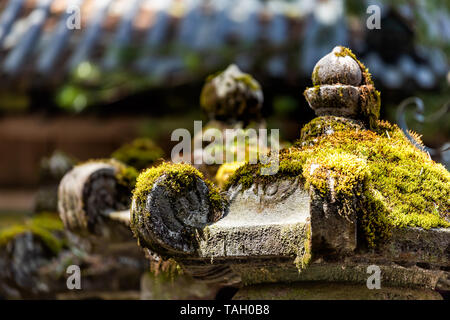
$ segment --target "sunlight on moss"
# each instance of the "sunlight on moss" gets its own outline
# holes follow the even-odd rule
[[[253,183],[269,183],[278,178],[301,177],[306,186],[312,185],[318,192],[324,196],[333,192],[337,198],[343,200],[350,195],[355,194],[360,202],[357,210],[363,225],[363,230],[368,244],[373,247],[380,241],[388,237],[393,227],[420,227],[426,229],[437,227],[450,227],[449,216],[450,173],[441,165],[430,159],[429,155],[413,146],[397,126],[378,120],[376,130],[365,130],[349,122],[342,124],[342,118],[334,117],[320,117],[315,119],[302,130],[302,137],[291,149],[285,149],[280,152],[280,171],[274,176],[260,176],[261,164],[241,166],[228,180],[226,187],[239,184],[248,189]],[[331,128],[327,134],[322,134]]]

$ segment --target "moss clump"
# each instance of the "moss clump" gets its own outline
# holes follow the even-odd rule
[[[244,162],[234,162],[230,163],[225,163],[220,166],[217,172],[215,177],[215,181],[218,185],[221,189],[224,185],[225,187],[226,182],[231,175],[240,167],[246,163]]]
[[[156,145],[151,139],[145,138],[139,138],[134,140],[130,143],[124,145],[112,153],[111,157],[120,161],[124,163],[129,166],[133,167],[138,170],[141,170],[149,167],[159,160],[164,156],[163,150]]]
[[[138,175],[139,175],[138,171],[133,167],[122,165],[124,166],[120,166],[120,167],[116,174],[116,178],[119,184],[125,187],[130,191],[134,189]]]
[[[443,166],[432,161],[427,154],[413,146],[398,127],[383,121],[377,121],[375,130],[354,129],[350,123],[347,127],[338,121],[331,127],[339,129],[328,135],[319,135],[323,130],[318,124],[329,123],[332,118],[320,117],[313,120],[314,125],[307,125],[302,132],[302,138],[294,147],[280,151],[279,172],[272,176],[261,176],[260,171],[262,164],[247,164],[241,167],[228,180],[227,187],[241,183],[245,189],[256,183],[269,183],[276,179],[282,178],[301,177],[306,185],[312,186],[323,196],[332,194],[338,201],[344,201],[354,195],[358,200],[357,212],[362,225],[363,232],[369,246],[373,247],[388,237],[392,228],[399,228],[408,226],[425,228],[440,227],[450,227],[449,212],[450,174]],[[311,131],[313,139],[306,133]]]
[[[380,114],[380,109],[381,103],[380,92],[376,90],[372,85],[367,85],[365,86],[360,86],[361,93],[360,96],[360,108],[361,118],[365,119],[370,128],[375,128],[376,122],[379,118]]]
[[[152,189],[156,180],[160,177],[164,175],[168,178],[164,182],[169,189],[176,193],[188,189],[192,186],[196,178],[203,179],[203,175],[196,169],[190,165],[186,164],[176,164],[165,162],[156,167],[148,169],[140,174],[137,179],[136,186],[133,192],[133,197],[141,203],[144,203],[149,193]],[[224,205],[224,199],[221,195],[217,187],[207,180],[204,181],[208,186],[210,203],[213,209],[222,210]]]
[[[324,116],[315,118],[308,123],[301,129],[300,138],[293,146],[299,147],[313,144],[325,135],[329,135],[339,131],[350,130],[363,130],[364,128],[361,123],[355,120],[350,120],[346,118],[339,117],[333,116]]]
[[[49,250],[50,249],[55,255],[65,246],[65,240],[55,233],[63,231],[63,223],[56,214],[48,213],[41,213],[23,223],[0,229],[0,247],[2,247],[18,236],[27,232],[30,232],[43,242]]]

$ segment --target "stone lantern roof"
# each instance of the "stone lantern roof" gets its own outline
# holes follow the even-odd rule
[[[303,127],[299,140],[291,148],[280,150],[278,171],[273,175],[261,175],[262,164],[246,164],[238,168],[220,191],[198,171],[188,164],[165,163],[140,173],[133,193],[129,224],[140,246],[165,258],[175,259],[194,278],[215,283],[238,284],[242,287],[235,298],[387,299],[440,299],[440,293],[450,291],[450,227],[448,194],[450,190],[450,174],[443,166],[432,161],[427,154],[412,144],[397,126],[378,119],[380,101],[367,70],[347,48],[338,47],[317,63],[313,73],[314,87],[305,91],[306,98],[318,116]],[[381,271],[381,290],[370,290],[366,284],[373,268]],[[418,144],[421,138],[411,132]]]

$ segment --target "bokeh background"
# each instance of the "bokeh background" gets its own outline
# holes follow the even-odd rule
[[[177,128],[193,129],[193,120],[207,120],[199,106],[199,95],[206,76],[235,62],[243,71],[250,73],[261,83],[264,93],[263,113],[269,128],[279,128],[283,140],[292,141],[299,137],[300,127],[314,117],[302,94],[306,86],[311,86],[311,72],[316,62],[336,45],[343,45],[352,49],[371,72],[382,99],[382,118],[397,123],[403,118],[408,127],[421,134],[434,159],[449,167],[450,116],[448,110],[450,99],[450,2],[417,0],[399,1],[288,0],[282,1],[245,0],[0,0],[0,213],[4,222],[35,210],[40,187],[48,183],[49,168],[64,168],[63,156],[48,160],[57,149],[75,161],[109,157],[114,150],[138,137],[149,137],[168,154],[174,143],[170,141],[170,133]],[[371,14],[365,11],[373,3],[381,8],[381,29],[367,29],[366,22]],[[69,30],[66,23],[74,13],[65,11],[72,5],[80,7],[81,29]],[[413,103],[398,113],[401,102],[412,96],[420,98],[424,105],[421,113]]]

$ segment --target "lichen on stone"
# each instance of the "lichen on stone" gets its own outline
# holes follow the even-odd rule
[[[362,231],[369,246],[373,247],[389,237],[392,228],[419,227],[426,229],[437,227],[450,227],[449,216],[450,173],[441,165],[430,159],[429,155],[413,146],[397,126],[384,121],[377,121],[376,129],[368,130],[355,124],[352,120],[335,117],[318,117],[304,127],[301,138],[292,148],[280,150],[279,172],[272,176],[264,176],[260,174],[261,164],[247,164],[241,167],[229,179],[226,187],[239,184],[245,189],[256,183],[270,183],[277,179],[301,178],[306,187],[312,187],[324,197],[331,194],[338,201],[344,201],[355,196],[359,205],[351,209],[356,211],[362,226]]]

